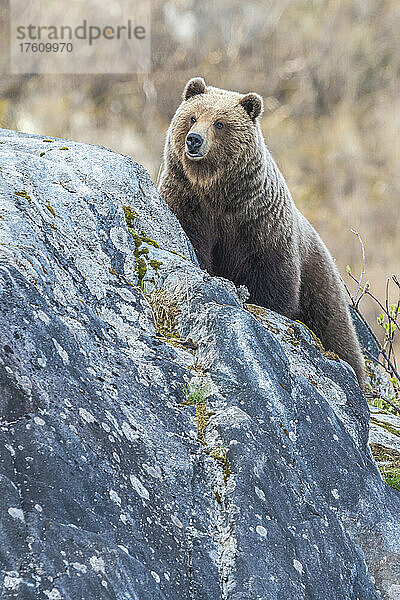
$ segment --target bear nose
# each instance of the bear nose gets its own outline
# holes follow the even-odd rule
[[[203,144],[203,139],[201,135],[196,133],[189,133],[186,139],[186,143],[188,151],[191,154],[195,154]]]

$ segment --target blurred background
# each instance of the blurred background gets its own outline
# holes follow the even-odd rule
[[[356,275],[361,271],[361,248],[357,238],[349,229],[357,229],[366,245],[366,279],[371,280],[371,292],[384,298],[386,279],[393,273],[400,275],[400,223],[399,219],[400,181],[398,174],[400,163],[400,2],[395,0],[169,0],[152,0],[152,70],[147,75],[8,75],[8,35],[1,38],[0,123],[2,127],[98,144],[129,155],[144,166],[155,181],[159,169],[166,130],[180,99],[183,86],[191,76],[202,75],[209,84],[243,92],[256,91],[264,96],[266,108],[262,126],[267,144],[286,178],[298,207],[318,230],[334,256],[344,280],[351,285],[346,270],[348,263]],[[371,324],[376,323],[377,307],[364,299],[361,306]],[[7,0],[0,0],[1,30],[8,32]],[[392,286],[392,301],[397,300],[397,291]]]

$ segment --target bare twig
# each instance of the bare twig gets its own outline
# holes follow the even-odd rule
[[[351,293],[348,287],[342,277],[340,275],[343,284],[347,293],[352,304],[353,306],[353,298]]]
[[[362,313],[361,312],[358,307],[354,306],[353,307],[353,308],[356,313],[361,320],[368,331],[373,338],[378,348],[379,351],[381,346],[381,345],[379,340]]]
[[[387,355],[386,351],[382,349],[381,352],[382,355],[387,362],[388,365],[392,371],[392,375],[394,375],[400,382],[400,376],[396,368],[391,361]]]
[[[397,319],[399,314],[400,308],[400,292],[399,294],[395,308],[393,317],[392,317],[395,327],[393,331],[393,340],[395,333],[395,329],[397,329]],[[400,284],[397,279],[396,275],[392,275],[392,281],[396,284],[398,288],[400,288]],[[394,348],[392,345],[393,355],[393,361],[396,368],[397,370],[397,363]]]
[[[377,359],[376,358],[368,349],[364,348],[363,349],[365,354],[367,354],[371,361],[385,369],[386,369],[386,365]]]
[[[363,241],[358,231],[351,229],[351,232],[356,235],[360,243],[362,251],[362,269],[359,280],[358,281],[358,285],[356,293],[354,300],[354,303],[357,305],[361,297],[359,299],[359,294],[361,289],[362,281],[365,274],[365,249]]]
[[[389,279],[387,279],[385,289],[385,298],[386,314],[388,317],[388,326],[385,344],[384,343],[384,348],[388,347],[388,355],[390,359],[392,352],[392,320],[390,312],[389,301]]]
[[[366,295],[370,297],[374,300],[385,314],[386,314],[386,309],[378,299],[368,290],[363,290],[362,295],[359,299],[358,301],[358,305],[363,295]],[[358,283],[358,281],[350,272],[349,274],[350,278],[357,283]]]

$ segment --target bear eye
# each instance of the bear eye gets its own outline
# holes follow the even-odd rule
[[[214,123],[215,128],[219,130],[223,129],[224,125],[222,122],[218,121]]]
[[[193,115],[190,120],[191,124],[193,124],[197,122],[197,120]]]

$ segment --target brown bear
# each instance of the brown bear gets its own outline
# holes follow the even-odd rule
[[[321,340],[325,348],[336,353],[353,367],[361,387],[364,382],[363,357],[349,311],[342,281],[330,253],[312,226],[296,207],[283,177],[267,148],[262,135],[259,119],[263,111],[263,99],[256,93],[243,94],[207,86],[203,78],[197,77],[189,81],[184,89],[183,100],[173,118],[167,134],[159,188],[162,195],[178,218],[194,247],[201,266],[211,274],[229,279],[238,286],[245,285],[250,293],[249,302],[263,306],[306,324]]]

